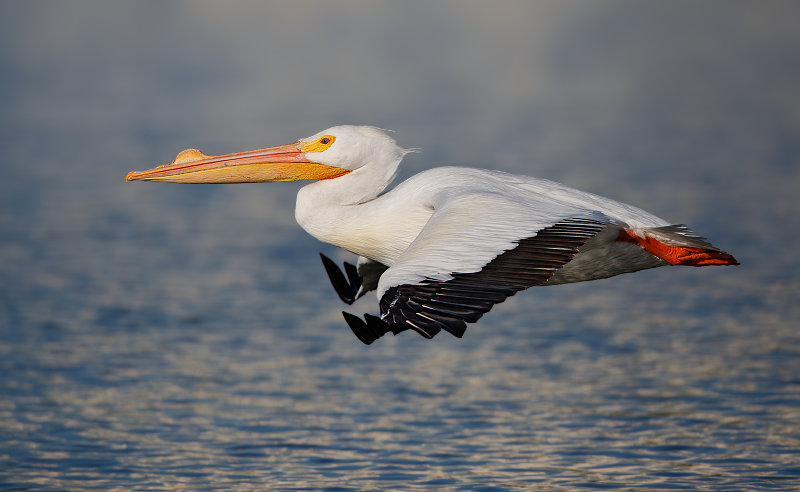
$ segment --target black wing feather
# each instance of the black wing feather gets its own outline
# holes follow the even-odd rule
[[[356,295],[362,283],[362,279],[358,275],[356,267],[349,263],[344,262],[345,271],[347,274],[347,279],[337,265],[330,259],[321,253],[320,254],[321,259],[331,282],[335,290],[342,301],[349,305],[353,303],[356,299]]]

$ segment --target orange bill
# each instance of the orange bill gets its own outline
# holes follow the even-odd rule
[[[297,142],[291,144],[245,152],[216,156],[208,156],[195,149],[183,150],[171,164],[162,165],[148,171],[127,173],[126,181],[141,180],[186,183],[243,183],[287,181],[335,178],[351,171],[312,162],[306,158],[306,151],[314,152],[313,144]]]

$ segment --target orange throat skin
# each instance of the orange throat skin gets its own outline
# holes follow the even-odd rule
[[[685,246],[672,246],[666,245],[651,237],[641,238],[632,231],[622,230],[615,241],[637,244],[648,252],[666,261],[672,265],[684,265],[697,267],[711,265],[740,265],[732,255],[717,250]]]

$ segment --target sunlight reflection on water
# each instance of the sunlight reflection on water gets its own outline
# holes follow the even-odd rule
[[[642,8],[610,1],[591,8],[565,1],[498,9],[445,3],[428,9],[364,5],[356,1],[338,4],[357,13],[355,22],[326,3],[281,7],[243,4],[237,9],[214,4],[53,4],[46,15],[19,2],[0,20],[3,114],[0,118],[0,405],[0,490],[129,489],[154,490],[524,490],[648,489],[780,490],[800,487],[800,304],[800,273],[791,247],[800,237],[798,121],[795,9],[787,4],[774,12],[729,1],[687,12],[666,2]],[[287,142],[348,121],[391,127],[401,145],[426,149],[407,158],[402,177],[436,165],[472,165],[546,177],[638,205],[677,222],[686,222],[743,262],[741,268],[659,269],[592,283],[530,290],[498,306],[460,340],[442,334],[430,342],[407,333],[364,347],[350,334],[316,252],[343,260],[352,258],[306,236],[293,221],[294,197],[300,185],[174,186],[122,182],[125,172],[164,163],[186,146],[217,154]],[[377,312],[370,295],[353,306],[355,312]]]

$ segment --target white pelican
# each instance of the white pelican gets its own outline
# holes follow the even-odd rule
[[[732,256],[717,249],[685,225],[673,225],[638,208],[546,180],[494,171],[454,167],[437,167],[414,176],[387,193],[382,193],[395,177],[402,158],[409,152],[376,127],[338,126],[292,144],[219,156],[208,156],[193,148],[180,153],[173,162],[148,171],[129,173],[125,179],[187,183],[224,183],[317,180],[298,191],[295,216],[299,224],[317,239],[360,255],[356,268],[345,262],[346,278],[332,261],[322,255],[324,265],[339,296],[349,304],[371,290],[377,290],[381,317],[365,314],[365,320],[348,313],[342,314],[359,340],[368,345],[386,333],[411,329],[429,339],[443,329],[460,338],[464,334],[467,322],[475,322],[495,304],[529,287],[593,280],[665,265],[739,265]]]

